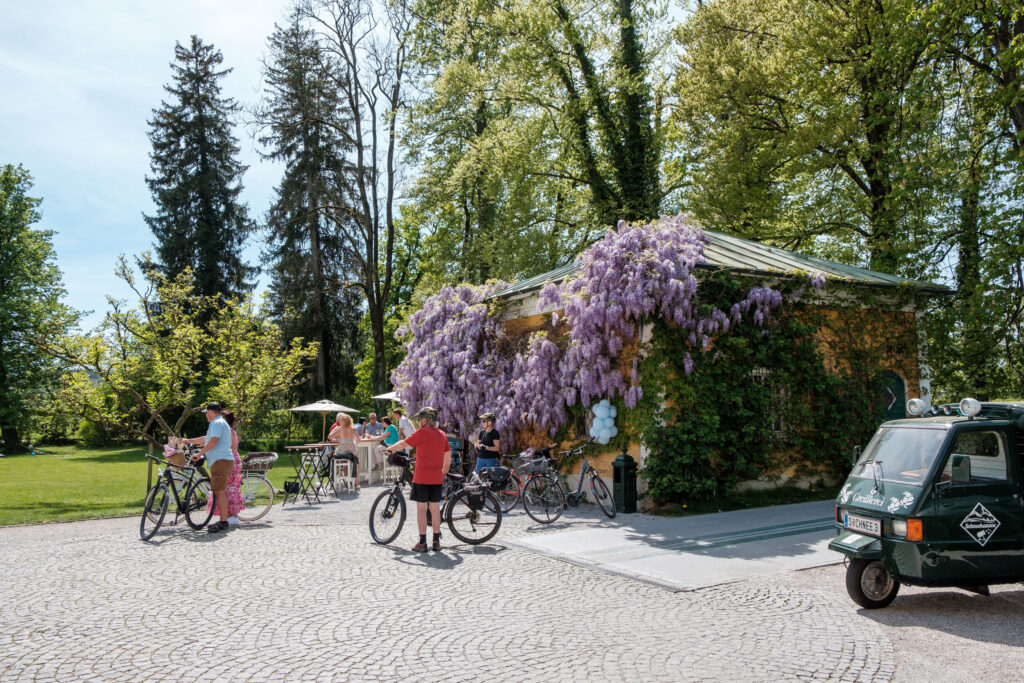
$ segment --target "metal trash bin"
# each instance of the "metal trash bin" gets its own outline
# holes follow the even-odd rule
[[[613,461],[613,492],[616,511],[622,513],[635,513],[637,509],[637,462],[630,456],[625,451]]]

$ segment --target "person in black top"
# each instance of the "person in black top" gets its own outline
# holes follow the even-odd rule
[[[482,468],[498,466],[498,460],[500,453],[500,434],[495,428],[495,415],[491,413],[486,413],[480,416],[484,429],[479,433],[477,448],[477,458],[475,471],[479,473]]]

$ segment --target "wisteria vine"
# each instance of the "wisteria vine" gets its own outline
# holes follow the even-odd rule
[[[501,316],[487,300],[506,285],[446,287],[423,306],[397,334],[405,340],[406,357],[391,376],[407,406],[430,404],[438,409],[440,421],[464,434],[471,432],[481,411],[494,411],[498,417],[497,426],[507,438],[524,426],[554,432],[567,421],[567,408],[579,402],[586,407],[603,398],[619,398],[631,409],[644,397],[638,370],[643,325],[660,318],[684,333],[689,350],[681,363],[688,375],[693,370],[693,353],[707,352],[717,337],[747,318],[765,333],[773,311],[784,304],[783,293],[771,287],[755,287],[726,311],[700,303],[696,269],[705,263],[705,233],[678,215],[644,225],[622,223],[579,256],[578,274],[558,284],[550,283],[540,292],[540,306],[563,313],[553,315],[549,327],[516,342],[507,338]],[[823,275],[814,274],[786,300],[793,301],[809,286],[820,290],[825,284]],[[568,334],[557,335],[562,320]]]

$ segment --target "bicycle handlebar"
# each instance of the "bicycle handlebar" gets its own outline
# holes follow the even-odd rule
[[[591,439],[572,449],[567,450],[563,451],[559,451],[559,455],[581,454],[590,446],[595,442]]]
[[[205,460],[205,456],[193,464],[179,465],[171,462],[163,458],[146,453],[145,457],[165,466],[174,467],[185,469],[197,470],[199,465],[203,464]]]

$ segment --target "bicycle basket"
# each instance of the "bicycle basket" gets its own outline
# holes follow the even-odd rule
[[[536,459],[532,459],[524,463],[524,464],[516,470],[522,474],[533,475],[543,474],[547,472],[548,468],[548,460],[545,458],[538,458]]]
[[[251,452],[241,459],[242,470],[249,472],[265,472],[273,468],[274,464],[278,458],[277,454],[272,452]]]
[[[492,491],[501,491],[510,479],[510,470],[505,467],[491,467],[481,469],[481,476],[489,481],[489,486]]]

